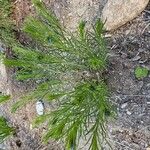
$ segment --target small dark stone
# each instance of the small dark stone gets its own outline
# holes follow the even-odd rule
[[[22,143],[19,139],[17,140],[16,141],[16,145],[19,147],[21,147]]]

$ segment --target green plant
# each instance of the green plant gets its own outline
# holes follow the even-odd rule
[[[10,99],[10,95],[6,95],[0,94],[0,104],[9,100]]]
[[[135,75],[137,79],[141,79],[145,77],[147,77],[149,70],[147,68],[141,67],[137,66],[139,67],[136,67],[135,71]]]
[[[13,135],[13,134],[15,131],[15,129],[11,127],[7,124],[7,121],[4,117],[0,116],[0,143],[1,143],[8,137],[12,135]]]
[[[14,28],[14,24],[11,14],[12,16],[12,3],[11,5],[12,1],[10,0],[0,0],[0,42],[2,42],[2,43],[7,45],[8,46],[14,45],[12,44],[15,43],[14,30],[13,32]]]
[[[103,23],[98,19],[93,27],[93,31],[87,31],[85,22],[83,21],[79,24],[78,33],[74,35],[63,28],[54,14],[46,9],[43,3],[38,0],[33,0],[33,3],[39,16],[35,17],[29,17],[25,22],[23,30],[27,33],[38,43],[36,48],[24,47],[12,47],[16,57],[9,59],[4,59],[4,63],[9,66],[17,66],[16,79],[26,82],[34,81],[36,85],[34,89],[29,94],[24,97],[13,106],[12,111],[14,112],[19,108],[31,101],[44,100],[55,104],[55,109],[36,119],[34,125],[38,125],[44,121],[48,121],[48,130],[44,138],[45,142],[52,138],[57,140],[64,139],[66,150],[74,149],[73,150],[78,149],[79,140],[84,137],[87,143],[91,142],[89,149],[94,150],[99,150],[102,146],[103,141],[107,142],[107,134],[106,125],[108,118],[113,117],[115,113],[111,104],[108,99],[109,97],[109,90],[104,80],[103,73],[107,66],[107,50],[104,38],[103,37]]]

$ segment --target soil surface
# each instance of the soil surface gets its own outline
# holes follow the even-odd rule
[[[112,93],[110,100],[116,105],[118,114],[116,120],[108,124],[112,141],[113,150],[145,150],[150,147],[150,74],[145,78],[140,80],[136,79],[134,72],[137,66],[142,66],[150,69],[150,4],[137,18],[115,31],[106,33],[108,43],[109,55],[108,78],[108,84]],[[0,110],[10,123],[16,127],[16,134],[6,142],[7,150],[63,150],[62,146],[57,142],[51,141],[47,144],[42,144],[41,139],[42,133],[45,132],[45,127],[33,128],[31,124],[33,119],[37,116],[34,103],[29,104],[15,114],[11,113],[10,109],[13,103],[17,101],[21,95],[23,95],[31,88],[30,85],[27,86],[22,83],[19,83],[13,80],[14,70],[10,69],[7,69],[7,87],[13,96],[13,100],[6,104],[0,107]],[[56,0],[44,0],[48,8],[52,8],[61,21],[63,25],[74,31],[74,30],[79,19],[85,19],[90,22],[94,21],[95,18],[99,16],[102,9],[106,1],[93,0],[91,3],[86,0],[81,2],[78,0],[74,1]],[[26,16],[30,14],[34,14],[34,10],[30,0],[17,0],[14,4],[14,17],[17,27],[20,28]],[[18,37],[21,43],[26,44],[30,41],[27,37],[19,31]],[[46,104],[44,106],[48,109],[50,105]],[[104,149],[109,150],[109,149],[104,147]]]
[[[134,20],[130,22],[118,30],[113,33],[110,39],[110,61],[108,82],[112,90],[114,91],[112,95],[112,102],[116,103],[118,107],[118,118],[116,124],[116,130],[112,129],[112,133],[113,139],[115,143],[115,150],[144,150],[150,146],[150,74],[145,78],[140,80],[136,79],[135,74],[135,68],[138,66],[147,67],[145,68],[150,69],[150,11],[150,7],[147,7],[145,11],[139,16]]]

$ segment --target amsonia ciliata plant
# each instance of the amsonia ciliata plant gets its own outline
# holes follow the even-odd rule
[[[78,149],[79,142],[81,138],[87,141],[90,150],[100,150],[104,141],[108,144],[107,139],[107,132],[106,125],[108,119],[114,116],[113,108],[108,99],[109,97],[109,91],[104,79],[103,73],[107,67],[107,50],[105,41],[103,35],[104,32],[103,27],[103,23],[98,19],[94,25],[91,25],[93,30],[89,31],[86,27],[86,23],[82,20],[79,24],[78,30],[75,35],[71,33],[62,26],[54,13],[46,9],[45,5],[40,0],[33,0],[33,3],[36,9],[38,15],[34,17],[28,17],[25,22],[23,29],[33,40],[37,42],[37,47],[26,47],[20,46],[13,47],[13,51],[16,57],[9,59],[4,59],[4,63],[9,66],[17,67],[16,77],[18,80],[37,83],[36,84],[35,88],[13,106],[12,111],[14,112],[19,108],[31,101],[44,100],[52,103],[55,102],[56,107],[43,115],[36,119],[35,124],[38,125],[46,121],[48,122],[48,130],[46,134],[43,138],[46,141],[52,138],[56,140],[64,140],[65,150],[74,150]]]

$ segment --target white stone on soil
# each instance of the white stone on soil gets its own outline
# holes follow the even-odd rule
[[[36,111],[38,115],[43,115],[44,113],[44,106],[42,102],[41,101],[37,101],[36,104]]]
[[[127,103],[125,103],[121,105],[121,107],[122,109],[126,107],[127,105]]]
[[[131,112],[127,110],[126,114],[127,113],[129,115],[133,114]]]

